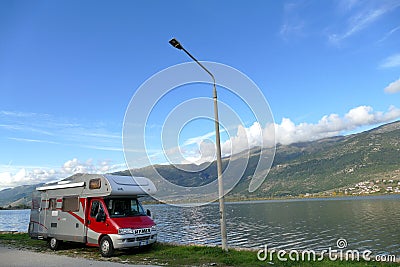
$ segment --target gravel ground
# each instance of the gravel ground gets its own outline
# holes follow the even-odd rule
[[[3,267],[62,267],[71,267],[75,266],[84,267],[90,266],[103,267],[126,267],[130,266],[141,267],[158,267],[153,265],[131,265],[127,264],[115,263],[107,261],[98,261],[86,259],[78,258],[74,258],[66,256],[47,254],[49,253],[43,253],[33,252],[25,250],[21,250],[14,248],[5,247],[2,245],[0,245],[0,266]]]

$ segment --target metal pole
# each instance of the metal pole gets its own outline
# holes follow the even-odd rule
[[[215,82],[214,83],[213,95],[214,103],[214,113],[215,121],[216,143],[217,162],[218,184],[219,200],[220,216],[221,234],[222,246],[222,250],[228,251],[227,243],[226,220],[224,193],[222,173],[221,147],[220,142],[219,117],[218,119],[218,115],[217,94]]]
[[[228,251],[227,241],[226,222],[225,204],[224,197],[224,193],[222,171],[221,146],[220,141],[220,134],[218,112],[218,105],[216,85],[215,78],[213,74],[206,68],[194,57],[184,48],[182,46],[176,39],[170,39],[170,44],[176,48],[182,50],[192,59],[204,70],[212,77],[213,83],[213,94],[215,125],[216,143],[217,165],[218,186],[220,222],[221,232],[222,250]]]

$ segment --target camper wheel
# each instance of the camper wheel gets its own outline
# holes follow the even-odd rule
[[[57,250],[61,242],[62,241],[58,240],[54,237],[52,237],[49,241],[49,245],[50,249],[55,250]]]
[[[109,236],[103,236],[100,242],[100,252],[102,256],[106,257],[110,257],[113,255],[114,251],[114,249],[112,241]]]

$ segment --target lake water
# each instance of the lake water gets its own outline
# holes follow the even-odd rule
[[[30,215],[30,210],[0,210],[0,231],[11,231],[26,232],[28,231],[28,227]]]
[[[336,241],[341,238],[346,239],[349,249],[370,250],[377,254],[390,254],[400,256],[400,195],[393,195],[389,196],[359,197],[343,198],[264,201],[226,203],[228,245],[232,247],[255,248],[266,245],[271,248],[290,249],[311,249],[319,251],[331,247],[336,250]],[[159,231],[159,240],[168,242],[206,244],[216,245],[221,244],[219,222],[219,204],[215,204],[193,208],[176,207],[165,205],[149,205],[156,218]]]
[[[348,249],[356,249],[360,251],[367,249],[371,250],[375,254],[388,254],[400,256],[400,195],[391,195],[389,196],[357,197],[345,198],[286,200],[226,203],[228,242],[229,247],[256,248],[267,244],[269,248],[292,249],[312,249],[318,251],[329,248],[336,249],[336,241],[341,238],[347,241]],[[217,245],[221,244],[219,222],[219,207],[217,203],[206,206],[186,208],[166,205],[146,205],[153,213],[159,232],[158,237],[159,241],[187,244],[198,244]],[[29,219],[29,209],[20,211],[0,211],[0,230],[9,230],[26,231]]]

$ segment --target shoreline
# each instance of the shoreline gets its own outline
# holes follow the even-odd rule
[[[320,200],[347,200],[370,199],[383,199],[389,197],[400,198],[400,193],[387,193],[383,194],[371,194],[349,195],[335,195],[307,196],[284,197],[264,198],[251,198],[241,199],[229,198],[225,198],[225,203],[246,203],[251,202],[249,203],[260,202],[271,202],[271,203],[275,202],[296,201],[305,201],[309,200],[313,201]],[[173,204],[171,205],[177,204],[181,204],[185,206],[190,206],[190,204],[218,204],[218,201],[208,202],[171,202],[167,203],[157,202],[143,201],[142,204],[145,205],[160,205],[164,204],[166,205]]]

